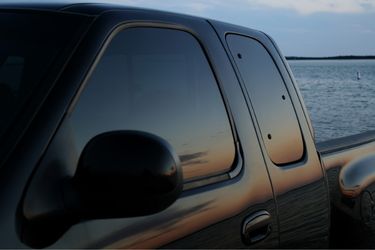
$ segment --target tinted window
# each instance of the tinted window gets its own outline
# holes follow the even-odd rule
[[[234,159],[235,151],[233,138],[225,107],[214,76],[207,60],[199,44],[195,38],[186,32],[168,29],[148,28],[130,28],[122,31],[112,40],[94,71],[71,116],[71,120],[76,137],[76,143],[80,151],[91,138],[100,133],[113,130],[138,130],[153,133],[169,141],[181,159],[185,179],[225,172],[229,170]]]
[[[269,157],[275,164],[284,164],[300,160],[303,154],[303,142],[298,122],[288,93],[282,78],[270,55],[260,43],[253,39],[247,37],[236,35],[227,35],[227,41],[244,82],[255,111],[256,116]]]

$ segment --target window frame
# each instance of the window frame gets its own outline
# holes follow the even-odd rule
[[[81,95],[89,81],[98,64],[101,60],[107,49],[117,34],[127,29],[136,28],[155,28],[175,30],[185,32],[192,36],[198,43],[207,61],[209,67],[216,82],[217,87],[227,115],[227,119],[231,130],[235,155],[233,159],[232,165],[228,167],[229,170],[222,173],[206,175],[207,176],[198,176],[192,180],[188,181],[184,181],[183,188],[184,191],[229,180],[240,176],[243,169],[243,163],[242,150],[235,125],[233,116],[221,84],[214,67],[213,67],[210,56],[207,52],[207,48],[197,34],[191,29],[182,25],[155,21],[135,21],[133,22],[122,22],[113,27],[111,31],[107,35],[93,61],[91,64],[89,69],[85,75],[72,101],[67,110],[66,116],[64,120],[73,112]]]

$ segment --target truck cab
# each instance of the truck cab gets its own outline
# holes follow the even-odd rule
[[[28,247],[77,248],[300,248],[329,248],[332,204],[348,214],[355,214],[353,207],[348,207],[346,201],[357,202],[363,191],[347,199],[339,180],[344,165],[365,152],[358,144],[343,148],[334,142],[329,145],[315,145],[312,125],[289,66],[273,40],[262,32],[213,20],[165,12],[103,4],[23,4],[0,6],[0,28],[5,35],[0,41],[2,51],[0,65],[1,98],[0,151],[0,200],[2,207],[0,213],[1,229],[0,246],[8,248]],[[327,169],[336,169],[330,180]],[[347,161],[343,165],[341,154]]]

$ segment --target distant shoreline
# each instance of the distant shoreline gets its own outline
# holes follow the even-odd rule
[[[375,60],[375,56],[355,56],[349,55],[351,56],[342,56],[324,57],[305,57],[287,56],[286,59],[289,60],[360,60],[367,59]]]

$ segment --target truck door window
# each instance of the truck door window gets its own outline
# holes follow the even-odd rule
[[[97,65],[79,99],[70,117],[70,122],[75,134],[76,145],[80,153],[88,141],[97,134],[114,130],[137,130],[149,132],[162,137],[171,144],[179,156],[182,163],[185,181],[223,173],[230,170],[235,157],[235,150],[234,141],[227,113],[215,78],[205,55],[198,41],[187,32],[171,29],[139,27],[125,29],[119,32],[110,43]]]
[[[267,152],[271,160],[276,164],[281,165],[297,161],[301,159],[303,155],[304,149],[303,141],[297,117],[284,82],[272,58],[265,48],[257,41],[248,37],[229,34],[226,39],[231,52],[237,66],[255,112],[255,114]]]

